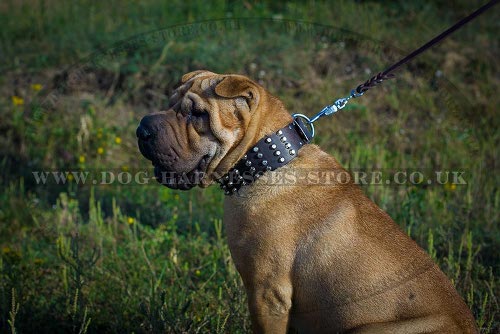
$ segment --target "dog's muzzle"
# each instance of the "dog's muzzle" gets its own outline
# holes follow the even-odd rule
[[[139,149],[143,156],[152,162],[155,176],[158,182],[172,189],[188,190],[199,184],[203,177],[203,173],[206,169],[208,163],[209,157],[205,156],[200,157],[198,161],[191,166],[186,165],[181,159],[177,152],[181,151],[182,147],[177,147],[178,142],[175,138],[176,134],[172,127],[168,125],[167,116],[164,114],[152,114],[144,117],[141,121],[136,131]],[[168,133],[169,129],[171,133]]]
[[[155,147],[159,144],[157,139],[158,139],[159,126],[157,125],[161,122],[160,115],[148,115],[143,118],[140,123],[136,131],[136,135],[138,139],[138,144],[140,151],[147,159],[152,161],[153,165],[159,163],[158,158],[155,154],[156,150]]]

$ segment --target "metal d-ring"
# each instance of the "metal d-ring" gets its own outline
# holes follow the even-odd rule
[[[311,138],[313,138],[315,134],[315,130],[314,125],[310,118],[303,114],[297,113],[292,115],[293,119],[297,118],[301,118],[305,120],[310,129],[311,133]]]

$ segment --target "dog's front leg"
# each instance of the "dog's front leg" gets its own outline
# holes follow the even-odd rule
[[[287,333],[289,322],[289,314],[292,304],[291,300],[292,294],[291,284],[275,284],[271,285],[267,282],[259,286],[249,289],[248,293],[249,303],[249,309],[251,316],[253,331],[255,333],[269,333],[276,334]]]

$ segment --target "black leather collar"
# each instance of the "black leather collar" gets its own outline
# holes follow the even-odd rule
[[[310,141],[312,137],[310,130],[303,122],[301,118],[295,118],[293,122],[272,134],[270,134],[259,140],[235,165],[230,171],[217,181],[226,195],[231,195],[237,192],[241,187],[252,183],[266,172],[274,170],[285,165],[297,157],[299,149]]]

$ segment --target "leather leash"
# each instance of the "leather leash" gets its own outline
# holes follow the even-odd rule
[[[360,97],[368,90],[388,79],[394,78],[395,76],[392,72],[438,43],[460,28],[497,4],[498,4],[499,0],[492,0],[487,3],[443,32],[432,39],[400,60],[356,87],[356,88],[352,90],[349,96],[338,99],[331,105],[325,107],[317,114],[311,118],[308,117],[302,114],[294,114],[293,118],[302,118],[308,123],[313,137],[315,133],[313,122],[324,116],[331,115],[344,108],[350,99]]]

